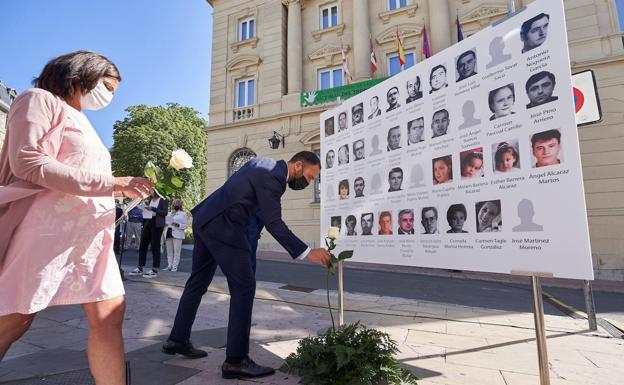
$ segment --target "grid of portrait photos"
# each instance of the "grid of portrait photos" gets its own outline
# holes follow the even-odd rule
[[[521,233],[540,234],[544,237],[558,236],[555,223],[559,202],[549,202],[540,191],[572,193],[580,205],[579,216],[584,209],[578,138],[574,121],[566,37],[560,5],[539,1],[542,7],[532,6],[508,21],[472,36],[437,55],[398,74],[321,115],[322,211],[323,228],[339,227],[347,243],[377,255],[383,250],[389,263],[410,264],[405,253],[397,252],[412,238],[411,250],[415,261],[433,238],[441,241],[436,254],[440,257],[454,253],[454,249],[445,249],[445,245],[463,237],[477,252],[484,252],[477,244],[479,234],[496,234],[507,239],[506,251],[514,251],[510,238]],[[573,229],[582,238],[587,228],[586,221]],[[419,260],[416,264],[436,266]]]

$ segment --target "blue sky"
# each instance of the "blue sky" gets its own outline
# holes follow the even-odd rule
[[[620,22],[620,27],[621,31],[624,31],[624,0],[616,0],[617,9]]]
[[[47,61],[61,54],[81,49],[92,50],[106,55],[119,67],[123,80],[110,106],[97,112],[85,112],[107,147],[112,146],[112,127],[114,122],[125,117],[125,107],[138,104],[159,105],[169,102],[175,102],[195,108],[207,119],[209,101],[212,19],[212,9],[205,0],[110,0],[103,1],[67,0],[28,0],[10,1],[0,0],[0,24],[2,28],[0,79],[9,87],[15,88],[20,92],[30,87],[32,79],[38,75]]]

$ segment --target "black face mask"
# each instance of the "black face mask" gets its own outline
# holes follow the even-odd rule
[[[308,180],[307,180],[303,174],[303,167],[302,170],[301,176],[296,177],[287,183],[289,187],[294,190],[301,190],[306,188],[309,184]]]

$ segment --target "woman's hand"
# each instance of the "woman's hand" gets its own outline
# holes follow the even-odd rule
[[[126,197],[131,198],[145,198],[149,196],[154,187],[154,183],[153,183],[147,179],[139,177],[115,177],[114,186],[114,191],[123,193]]]

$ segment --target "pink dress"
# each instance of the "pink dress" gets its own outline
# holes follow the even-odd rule
[[[7,231],[0,235],[0,250],[7,249],[0,259],[0,315],[15,313],[33,313],[54,305],[89,303],[124,295],[124,290],[113,250],[115,211],[110,155],[85,115],[48,92],[40,89],[32,89],[24,92],[13,103],[9,116],[9,124],[0,162],[0,178],[4,186],[0,187],[0,225]],[[2,189],[13,192],[15,186],[31,189],[22,199],[10,198],[8,203],[2,204]]]

